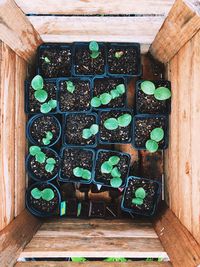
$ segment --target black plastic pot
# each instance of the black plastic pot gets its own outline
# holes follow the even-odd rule
[[[91,201],[90,204],[90,208],[89,217],[94,218],[105,218],[106,211],[105,208],[105,202],[101,201]]]

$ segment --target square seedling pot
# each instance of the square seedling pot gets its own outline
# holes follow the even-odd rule
[[[58,109],[60,113],[81,112],[87,112],[91,111],[91,107],[90,103],[92,96],[92,84],[91,79],[82,77],[71,77],[69,78],[63,78],[57,79],[58,100]],[[71,81],[75,84],[75,89],[73,93],[67,91],[66,86],[66,81]],[[65,110],[61,106],[66,103],[66,105],[69,101],[69,103]],[[77,108],[73,106],[77,104]],[[88,84],[88,91],[86,91],[87,87]],[[82,86],[84,85],[85,87]]]
[[[105,202],[101,201],[92,201],[91,200],[90,205],[89,217],[94,218],[105,218],[106,213],[105,206]]]
[[[39,46],[37,53],[37,58],[38,74],[39,74],[45,78],[54,78],[67,77],[71,77],[72,73],[72,44],[62,44],[56,43],[52,44],[44,44]],[[52,56],[53,53],[53,56],[59,55],[58,59],[59,63],[59,70],[53,72],[53,67],[54,69],[55,64],[51,65],[51,62],[45,62],[45,60],[41,58],[42,56],[43,55],[49,59],[48,57]],[[51,70],[51,73],[47,74],[44,70],[44,66],[48,65],[48,70]],[[69,61],[69,64],[66,64],[66,60]]]
[[[107,73],[110,75],[116,75],[124,77],[136,77],[141,76],[142,72],[141,61],[140,48],[140,44],[138,43],[108,43],[107,48]],[[134,53],[133,59],[131,61],[129,55],[126,59],[125,62],[127,62],[127,67],[134,66],[134,70],[128,70],[130,71],[124,70],[124,72],[120,71],[112,70],[111,65],[112,67],[112,63],[115,64],[119,64],[119,68],[121,67],[119,62],[122,62],[121,66],[122,65],[124,64],[123,59],[123,54],[121,58],[115,58],[114,54],[115,52],[119,52],[125,50],[125,49],[132,50],[132,53]],[[110,61],[114,59],[113,63]]]
[[[85,51],[86,55],[84,55],[82,54],[84,50],[86,51],[88,50],[90,55],[89,46],[89,42],[75,42],[73,48],[73,75],[76,76],[89,76],[104,75],[106,72],[106,65],[107,61],[106,60],[106,45],[103,43],[102,42],[98,42],[99,46],[99,49],[103,52],[103,56],[102,58],[104,62],[104,64],[102,61],[102,68],[101,72],[92,72],[83,73],[83,71],[77,71],[77,66],[78,64],[76,56],[79,52],[81,58],[84,59],[85,57],[86,56],[87,58],[87,52],[86,53]],[[80,66],[81,64],[87,71],[88,65],[86,64],[83,63],[85,62],[80,62]],[[97,64],[94,65],[98,66],[99,64],[99,60],[98,58],[93,60],[94,63],[96,59]]]
[[[168,146],[168,117],[163,115],[144,115],[140,114],[142,115],[135,115],[133,121],[133,139],[132,143],[134,148],[138,150],[146,150],[146,149],[145,145],[146,141],[150,139],[150,133],[153,129],[158,127],[162,127],[164,131],[164,136],[163,140],[159,142],[159,150],[166,149]],[[153,120],[151,119],[155,120],[156,119],[158,121],[154,122],[154,127],[150,127],[149,124],[145,123],[141,132],[143,135],[146,134],[146,140],[144,137],[144,140],[140,141],[141,145],[138,145],[137,143],[136,130],[136,124],[138,120],[144,121],[149,120]],[[142,126],[141,124],[140,129]],[[141,134],[138,135],[141,136]]]
[[[157,100],[154,96],[155,95],[148,95],[143,92],[140,88],[141,83],[145,80],[140,80],[136,82],[135,101],[136,113],[139,114],[156,114],[165,115],[170,114],[171,110],[171,99],[169,99],[162,101]],[[156,88],[161,87],[166,87],[171,90],[171,85],[170,81],[164,80],[154,80],[156,81],[152,81],[155,85]]]
[[[94,169],[95,151],[92,149],[83,148],[79,147],[63,147],[61,150],[61,155],[60,153],[61,161],[59,175],[59,181],[64,182],[71,182],[75,183],[79,182],[85,184],[89,184],[93,181],[94,175]],[[77,167],[80,167],[86,169],[88,169],[91,173],[91,178],[88,180],[84,179],[80,177],[76,177],[73,173],[73,169]],[[66,165],[66,170],[64,169],[64,165]],[[66,176],[65,174],[66,171]]]
[[[156,210],[156,207],[158,202],[160,198],[161,190],[161,185],[158,181],[143,178],[132,176],[127,179],[126,188],[125,188],[122,200],[121,207],[124,211],[139,215],[146,216],[153,216]],[[133,192],[134,191],[141,187],[147,190],[148,186],[148,185],[153,187],[150,188],[150,192],[151,193],[147,192],[147,196],[145,197],[144,202],[141,206],[139,205],[135,205],[131,203],[128,202],[131,197],[131,201],[135,196]],[[148,207],[148,203],[150,203],[151,207],[149,209]]]

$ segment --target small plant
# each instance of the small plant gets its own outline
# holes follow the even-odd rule
[[[37,188],[35,188],[31,190],[31,195],[34,199],[38,199],[42,198],[43,200],[50,201],[54,198],[55,195],[53,190],[49,188],[47,188],[43,190],[42,191]]]
[[[83,257],[73,257],[71,258],[72,262],[83,262],[87,261],[87,259]]]
[[[108,262],[126,262],[129,261],[125,258],[107,258],[103,261]]]
[[[48,158],[46,161],[45,170],[48,172],[52,173],[55,167],[56,162],[55,159],[52,158]]]
[[[47,133],[46,131],[46,137],[42,139],[43,144],[45,145],[49,145],[51,140],[52,140],[53,136],[52,132],[48,131]]]
[[[81,178],[85,180],[90,180],[91,178],[91,172],[89,170],[79,167],[75,167],[73,170],[74,177],[75,176]]]
[[[93,97],[91,101],[91,106],[97,108],[101,106],[102,105],[106,105],[111,102],[111,100],[116,98],[119,97],[125,93],[125,86],[124,84],[121,84],[117,85],[115,89],[113,89],[108,93],[104,93],[102,94],[98,97]]]
[[[122,51],[116,51],[114,56],[116,57],[114,58],[120,59],[124,54],[124,52]]]
[[[32,88],[35,90],[34,95],[35,98],[41,103],[45,102],[48,97],[48,93],[44,90],[44,82],[42,76],[38,75],[37,75],[32,79],[31,84]]]
[[[145,94],[150,95],[154,95],[154,96],[156,99],[161,101],[169,99],[171,96],[171,92],[168,88],[164,87],[158,87],[157,90],[153,82],[149,81],[143,81],[141,84],[141,89]]]
[[[115,130],[119,127],[126,127],[130,124],[132,120],[132,116],[130,114],[126,113],[127,114],[124,114],[120,116],[116,119],[117,118],[110,118],[106,120],[105,119],[104,126],[105,128],[109,130]]]
[[[135,191],[135,198],[132,199],[132,204],[137,205],[142,205],[144,201],[144,200],[147,195],[146,191],[141,187],[139,188]]]
[[[66,84],[67,91],[73,94],[73,93],[75,90],[75,86],[73,82],[71,81],[67,81]]]
[[[145,144],[146,149],[150,152],[153,153],[157,151],[159,147],[158,142],[161,142],[159,141],[163,140],[164,136],[164,130],[161,128],[156,128],[152,130],[150,134],[150,138]]]
[[[91,56],[92,59],[96,59],[99,55],[100,54],[99,50],[99,46],[97,42],[95,41],[91,41],[89,44],[89,49],[91,52],[90,56]]]
[[[89,139],[91,136],[96,135],[99,131],[99,126],[96,124],[92,124],[90,128],[83,129],[82,133],[82,137],[85,139]]]
[[[57,107],[57,101],[52,99],[48,101],[48,102],[41,105],[40,110],[42,113],[48,113],[53,109]]]
[[[44,62],[48,64],[51,63],[50,59],[47,57],[43,57],[41,58],[45,61]]]

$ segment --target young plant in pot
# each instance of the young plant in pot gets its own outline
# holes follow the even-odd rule
[[[171,96],[170,83],[169,81],[160,80],[162,81],[157,80],[159,81],[138,81],[136,85],[136,112],[140,114],[169,114],[170,112],[170,100]]]
[[[59,108],[60,112],[77,112],[88,111],[92,108],[90,106],[91,96],[91,84],[90,79],[84,78],[70,78],[68,79],[60,79],[58,80],[58,84],[59,92],[58,90],[59,104]]]
[[[38,62],[39,72],[43,77],[48,78],[69,77],[71,76],[71,71],[72,57],[71,46],[69,45],[59,45],[50,44],[46,45],[41,45],[38,50]]]
[[[40,146],[52,146],[57,143],[60,138],[61,134],[61,127],[60,123],[56,117],[52,115],[35,115],[28,121],[27,128],[27,136],[30,142],[33,144]]]
[[[43,80],[43,76],[37,75],[32,79],[31,83],[27,82],[26,83],[26,91],[27,95],[26,100],[26,112],[29,113],[44,113],[44,114],[48,113],[52,113],[56,112],[57,104],[57,99],[56,84],[55,80]]]
[[[133,146],[137,149],[141,149],[145,150],[146,148],[149,152],[153,153],[157,151],[159,149],[166,149],[168,144],[168,138],[167,129],[168,121],[166,116],[158,115],[136,115],[134,118],[134,125],[133,142]]]
[[[101,111],[99,117],[100,122],[100,126],[99,135],[100,143],[104,144],[113,143],[130,143],[132,138],[132,116],[131,111],[127,110],[122,110],[120,109],[118,110]]]
[[[106,53],[105,46],[101,43],[97,43],[96,41],[92,41],[89,43],[75,43],[75,47],[74,49],[75,53],[74,58],[75,56],[74,69],[75,75],[81,76],[84,75],[101,75],[105,73],[106,59]]]
[[[59,159],[58,155],[53,149],[45,147],[33,146],[32,145],[29,149],[29,154],[27,157],[26,161],[26,165],[28,173],[33,180],[38,181],[50,181],[56,178],[59,168]]]
[[[94,78],[93,81],[93,97],[91,101],[91,106],[95,109],[117,108],[122,108],[126,107],[126,89],[125,80],[122,78],[100,77],[102,78]]]
[[[126,187],[124,193],[122,201],[122,209],[128,212],[134,213],[139,215],[150,216],[154,215],[154,214],[156,210],[156,206],[160,197],[161,187],[161,185],[157,182],[156,181],[138,177],[129,177],[127,181]]]
[[[116,152],[118,151],[104,150],[98,150],[96,157],[95,176],[94,181],[98,184],[115,188],[125,187],[126,179],[129,173],[130,159],[130,155],[126,153]]]
[[[78,182],[82,183],[89,184],[92,182],[94,169],[94,157],[95,155],[93,150],[91,149],[84,149],[72,147],[66,147],[62,149],[61,154],[61,162],[59,180],[63,182],[74,182],[74,183]]]
[[[63,138],[64,142],[66,145],[75,146],[88,146],[95,147],[97,143],[97,135],[99,131],[99,127],[97,123],[97,118],[96,114],[92,113],[72,113],[74,114],[70,114],[66,115],[65,119],[65,123],[63,133]]]
[[[33,184],[30,188],[29,187],[26,193],[26,205],[30,212],[35,215],[38,216],[42,217],[46,217],[58,215],[61,199],[60,194],[57,188],[57,187],[50,183],[39,182],[41,183],[37,183]]]

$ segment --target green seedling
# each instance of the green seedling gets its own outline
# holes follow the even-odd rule
[[[91,52],[90,56],[91,56],[92,59],[96,59],[99,55],[100,54],[99,50],[99,46],[97,42],[95,41],[91,41],[89,44],[89,49]]]
[[[82,137],[85,139],[88,139],[92,136],[96,135],[99,131],[99,126],[96,124],[92,124],[90,128],[83,129],[82,133]]]
[[[114,58],[120,59],[124,54],[124,52],[122,51],[116,51],[114,56],[116,57]]]
[[[67,81],[66,84],[67,91],[73,94],[73,93],[75,90],[75,86],[73,82],[71,81]]]
[[[48,97],[48,93],[44,90],[44,82],[42,76],[38,75],[37,75],[32,79],[31,84],[32,88],[35,90],[34,95],[35,98],[41,103],[45,102]]]
[[[135,191],[135,198],[132,199],[132,204],[137,205],[142,205],[144,201],[144,200],[147,195],[146,191],[141,187],[139,188]]]
[[[126,127],[130,124],[132,120],[132,116],[130,114],[126,113],[127,114],[124,114],[120,116],[116,119],[117,118],[110,118],[106,120],[105,119],[104,126],[105,128],[109,130],[114,130],[120,127]]]
[[[51,63],[50,59],[46,56],[47,57],[43,57],[41,58],[45,61],[44,62],[48,64]]]
[[[51,110],[56,108],[57,106],[57,100],[54,100],[52,99],[50,100],[46,103],[42,104],[40,108],[41,113],[45,113],[43,114],[48,113],[51,111]]]
[[[108,262],[126,262],[129,261],[125,258],[107,258],[103,261]]]
[[[90,180],[91,178],[91,172],[89,170],[79,167],[75,167],[73,170],[74,177],[75,176],[79,178],[81,178],[85,180]]]
[[[156,88],[154,83],[150,81],[143,81],[141,84],[141,89],[145,94],[150,95],[154,95],[155,98],[160,101],[166,100],[170,98],[171,96],[171,92],[168,88],[164,87],[160,87]]]
[[[53,158],[48,158],[46,161],[45,170],[50,173],[52,173],[54,169],[56,164],[56,160]]]
[[[87,259],[83,257],[73,257],[71,258],[72,262],[83,262],[87,261]]]
[[[47,133],[46,131],[46,135],[45,138],[42,139],[43,144],[45,145],[49,145],[51,140],[52,140],[53,136],[52,132],[48,131]]]
[[[164,135],[164,130],[161,128],[156,128],[152,130],[150,134],[150,138],[145,144],[146,149],[150,152],[153,153],[157,151],[159,147],[158,141],[159,143],[162,139],[163,141]]]
[[[53,190],[49,188],[47,188],[43,190],[42,191],[37,188],[35,188],[31,190],[31,196],[35,199],[40,199],[42,198],[43,200],[50,201],[54,198],[55,195]]]

